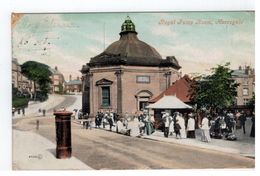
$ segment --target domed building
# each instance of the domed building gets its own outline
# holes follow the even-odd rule
[[[133,114],[138,111],[143,109],[147,105],[148,101],[156,96],[169,87],[174,82],[179,79],[181,75],[178,71],[181,67],[174,56],[167,56],[164,60],[161,56],[152,46],[138,39],[134,24],[128,16],[127,18],[121,26],[120,39],[111,44],[100,54],[90,59],[90,62],[83,66],[82,71],[81,69],[83,84],[82,105],[83,113],[94,115],[99,111],[113,110],[119,114],[125,114],[123,113]]]

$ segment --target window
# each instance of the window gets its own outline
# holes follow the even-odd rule
[[[139,83],[150,83],[150,76],[137,76],[136,78],[136,82]]]
[[[102,103],[101,101],[102,104],[101,105],[105,107],[110,106],[110,87],[106,86],[107,87],[101,87],[102,91]]]
[[[54,87],[54,91],[57,92],[59,91],[59,87]]]
[[[249,99],[244,99],[244,105],[247,105],[249,101]]]
[[[243,88],[243,96],[245,96],[249,95],[248,88]]]
[[[243,80],[243,85],[248,85],[248,80],[249,79],[245,78]]]
[[[54,75],[53,78],[55,79],[59,79],[59,75]]]
[[[54,80],[53,83],[55,85],[59,85],[59,81],[58,80]]]

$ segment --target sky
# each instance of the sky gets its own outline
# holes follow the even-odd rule
[[[17,58],[20,64],[30,60],[37,61],[48,65],[53,68],[56,66],[64,75],[67,81],[70,74],[74,78],[81,75],[80,70],[84,64],[88,63],[91,57],[98,55],[113,42],[119,40],[119,35],[122,25],[128,14],[135,25],[139,39],[154,47],[160,53],[163,58],[167,56],[175,56],[182,67],[181,72],[184,74],[203,73],[210,73],[210,68],[215,67],[219,64],[231,63],[231,69],[237,69],[241,64],[242,66],[249,65],[255,68],[255,16],[254,12],[242,12],[192,12],[158,13],[81,13],[49,14],[24,14],[16,23],[12,30],[12,50],[13,58]]]

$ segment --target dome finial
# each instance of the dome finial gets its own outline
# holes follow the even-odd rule
[[[131,19],[127,13],[127,15],[126,20],[130,20],[131,22]]]
[[[132,32],[136,33],[135,29],[135,25],[134,24],[128,14],[126,18],[126,19],[122,25],[121,28],[121,33],[119,34],[125,33]]]

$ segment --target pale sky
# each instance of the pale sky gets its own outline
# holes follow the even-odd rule
[[[74,77],[82,75],[79,71],[83,65],[89,62],[90,58],[99,54],[111,43],[118,40],[122,24],[128,14],[135,25],[139,39],[154,47],[161,55],[164,59],[167,56],[175,56],[182,67],[182,73],[207,73],[210,68],[226,62],[231,62],[231,68],[237,69],[239,65],[250,65],[255,68],[255,28],[255,16],[254,12],[178,12],[174,13],[94,13],[60,14],[26,14],[18,21],[13,29],[13,56],[21,64],[29,60],[33,60],[44,63],[52,67],[58,66],[58,68],[64,75],[67,81],[70,74]]]

